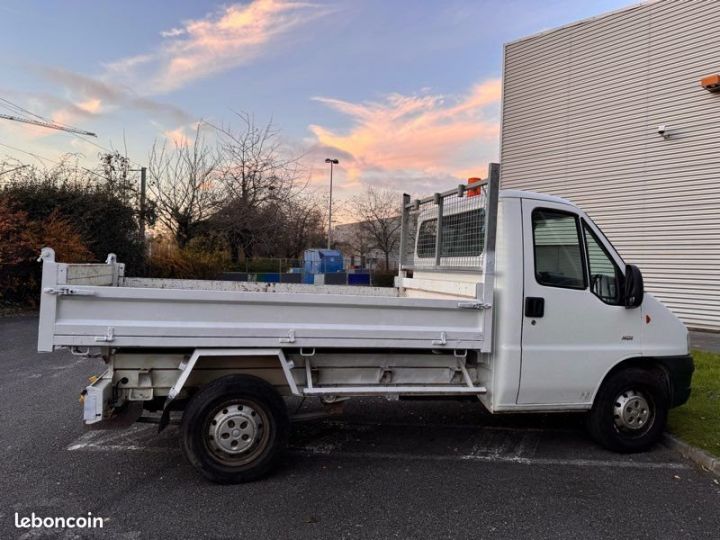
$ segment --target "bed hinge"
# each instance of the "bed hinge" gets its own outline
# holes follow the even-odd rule
[[[76,296],[91,296],[95,294],[94,292],[89,290],[83,289],[77,289],[65,286],[53,288],[50,287],[42,289],[44,293],[56,295],[61,296],[67,296],[71,295]]]
[[[95,341],[98,342],[110,342],[114,341],[115,338],[114,333],[114,328],[112,327],[108,327],[105,334],[102,336],[95,337]]]
[[[447,333],[445,332],[441,332],[440,337],[440,339],[436,339],[432,340],[432,345],[446,345],[447,343]]]
[[[285,337],[279,338],[279,342],[282,343],[294,343],[295,341],[295,332],[294,330],[290,330],[287,337]]]
[[[476,301],[469,301],[465,302],[458,302],[458,308],[463,309],[469,309],[484,310],[489,309],[493,306],[487,303]]]

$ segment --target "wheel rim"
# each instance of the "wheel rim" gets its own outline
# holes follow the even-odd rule
[[[270,433],[268,416],[264,409],[252,400],[235,399],[226,402],[212,411],[208,416],[208,422],[204,431],[206,445],[211,455],[221,463],[232,466],[237,466],[245,464],[254,460],[264,451],[268,444]]]
[[[616,428],[622,431],[637,434],[648,430],[654,421],[654,408],[651,400],[646,397],[643,393],[635,389],[629,389],[620,393],[616,398],[614,404],[614,419]]]

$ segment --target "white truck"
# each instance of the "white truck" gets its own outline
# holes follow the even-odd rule
[[[55,261],[52,249],[44,248],[38,351],[69,349],[75,354],[102,356],[108,369],[84,391],[84,417],[87,424],[106,422],[132,404],[154,412],[162,430],[172,411],[182,411],[179,442],[188,461],[212,482],[233,483],[257,479],[268,472],[285,444],[290,422],[283,396],[314,396],[329,404],[355,396],[383,396],[387,398],[476,396],[490,413],[585,411],[590,434],[603,446],[619,452],[643,451],[657,441],[664,428],[668,409],[688,400],[693,369],[685,327],[665,306],[644,291],[641,273],[635,266],[626,265],[602,232],[580,208],[561,198],[523,191],[499,191],[499,165],[492,164],[488,179],[415,201],[405,194],[402,205],[401,267],[394,288],[326,286],[137,278],[124,276],[124,266],[110,254],[106,264],[63,264]]]

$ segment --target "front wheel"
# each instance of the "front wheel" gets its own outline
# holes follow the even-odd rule
[[[627,368],[613,374],[604,382],[597,395],[592,408],[587,418],[587,424],[590,434],[599,444],[613,451],[627,453],[644,451],[656,443],[662,435],[666,424],[669,405],[669,398],[667,388],[662,376],[650,370],[638,368]]]
[[[289,426],[287,411],[283,400],[270,384],[256,377],[241,375],[234,375],[220,378],[210,383],[193,396],[184,413],[181,426],[181,447],[188,461],[206,478],[217,483],[231,484],[251,481],[266,475],[272,468],[286,443]]]

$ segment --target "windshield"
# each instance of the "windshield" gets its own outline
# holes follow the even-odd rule
[[[594,232],[605,242],[606,246],[610,247],[621,264],[621,271],[624,275],[624,268],[626,264],[619,252],[612,243],[599,226],[585,213],[584,219],[591,224],[594,229],[593,233]]]

